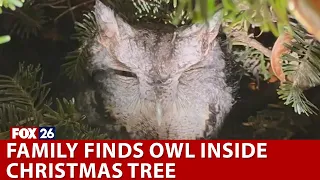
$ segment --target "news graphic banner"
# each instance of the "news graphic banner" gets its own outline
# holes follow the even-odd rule
[[[103,140],[105,141],[85,140],[72,141],[68,140],[55,140],[55,127],[31,127],[25,128],[15,127],[10,130],[12,139],[0,141],[0,167],[0,174],[1,180],[12,179],[132,179],[224,179],[244,179],[248,180],[275,179],[319,179],[320,141],[223,141],[213,140],[207,141],[203,140],[185,141],[137,141],[133,140],[123,141]]]

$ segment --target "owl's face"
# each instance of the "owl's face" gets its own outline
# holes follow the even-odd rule
[[[186,29],[179,29],[172,31],[157,31],[141,29],[134,29],[118,17],[114,16],[114,12],[97,0],[96,9],[97,19],[101,29],[101,33],[97,38],[97,42],[93,49],[92,70],[101,70],[96,79],[101,88],[100,92],[106,106],[111,107],[111,114],[119,124],[122,124],[134,139],[189,139],[204,138],[211,135],[215,135],[225,116],[232,106],[231,89],[225,84],[225,61],[219,44],[215,39],[218,29],[216,24],[219,16],[215,16],[211,26],[196,25]]]

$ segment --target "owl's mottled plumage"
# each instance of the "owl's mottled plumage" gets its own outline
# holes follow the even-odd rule
[[[119,125],[124,126],[131,139],[189,139],[208,138],[216,136],[219,129],[225,117],[230,110],[233,102],[232,89],[226,82],[226,64],[219,42],[216,38],[221,22],[221,12],[217,13],[207,24],[196,24],[186,28],[169,29],[143,28],[135,28],[126,23],[109,8],[97,0],[95,7],[96,18],[100,28],[100,32],[92,49],[93,57],[91,61],[90,72],[96,72],[95,81],[99,93],[104,105],[110,107],[110,113]]]

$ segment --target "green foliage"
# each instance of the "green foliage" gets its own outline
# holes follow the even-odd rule
[[[46,17],[44,14],[44,10],[39,4],[40,2],[36,0],[26,0],[22,8],[10,14],[14,18],[14,22],[8,24],[8,29],[10,29],[10,32],[19,36],[20,38],[25,39],[29,38],[31,36],[37,36],[41,30],[45,22],[46,23],[47,22]]]
[[[207,20],[207,18],[211,16],[215,13],[217,4],[216,6],[215,1],[216,0],[199,1],[195,1],[195,5],[193,7],[193,1],[191,0],[172,0],[171,3],[173,3],[176,9],[173,14],[173,19],[172,23],[176,25],[180,23],[180,22],[184,17],[187,13],[188,18],[192,19],[193,22],[198,22],[203,20]],[[169,2],[171,1],[166,1]]]
[[[260,76],[264,79],[262,80],[268,80],[271,76],[270,71],[269,73],[268,69],[270,66],[270,59],[264,56],[264,54],[259,51],[255,49],[250,47],[246,47],[244,51],[234,51],[234,52],[236,56],[236,61],[242,63],[242,67],[246,70],[246,74],[249,76],[252,75],[259,78]]]
[[[21,63],[17,72],[13,77],[8,76],[0,75],[0,103],[1,109],[0,113],[1,130],[8,130],[10,126],[18,126],[38,125],[42,120],[42,114],[46,103],[50,104],[50,101],[46,101],[46,99],[50,90],[47,86],[50,84],[42,82],[42,74],[40,71],[40,66],[35,67],[32,65],[25,66],[24,63]]]
[[[18,72],[12,77],[0,75],[0,103],[6,105],[10,104],[17,108],[20,112],[24,114],[28,117],[26,120],[32,119],[37,125],[42,118],[41,115],[43,110],[43,106],[47,103],[46,101],[50,88],[46,87],[50,84],[42,82],[43,75],[40,71],[40,66],[35,67],[31,65],[25,67],[24,64],[20,64],[19,67]]]
[[[137,10],[136,14],[138,15],[137,19],[146,19],[151,18],[148,20],[155,19],[159,20],[165,23],[169,23],[177,26],[192,22],[196,22],[204,20],[213,15],[216,10],[215,0],[196,1],[193,7],[193,0],[158,0],[150,1],[136,0],[132,0],[133,3]]]
[[[87,63],[90,56],[90,49],[92,45],[92,43],[98,32],[98,26],[93,12],[88,12],[90,13],[84,14],[84,18],[82,22],[76,22],[75,25],[75,29],[77,33],[75,34],[73,38],[77,40],[80,44],[80,47],[74,51],[70,52],[66,57],[66,63],[62,65],[62,67],[65,73],[70,79],[75,80],[84,80],[86,69]]]
[[[262,32],[267,32],[271,31],[277,37],[283,30],[284,26],[287,26],[289,22],[288,17],[287,10],[286,12],[287,6],[287,0],[258,0],[254,1],[248,0],[222,0],[223,6],[225,13],[225,20],[228,24],[227,31],[231,31],[236,28],[237,29],[243,29],[244,31],[248,31],[249,26],[258,27],[260,28]]]
[[[17,6],[18,7],[21,8],[23,5],[24,0],[0,0],[0,14],[2,14],[3,10],[2,8],[5,7],[3,8],[8,8],[12,10],[13,11],[15,11]],[[11,39],[9,35],[4,35],[6,36],[0,36],[0,44],[2,44],[10,41],[10,39]]]
[[[38,35],[39,32],[46,21],[46,17],[44,15],[44,9],[40,6],[39,5],[40,2],[35,0],[0,0],[0,12],[11,17],[13,20],[5,22],[6,24],[5,29],[6,27],[9,31],[10,29],[10,34],[15,34],[19,36],[20,38],[24,39],[28,38],[32,35]],[[4,37],[0,37],[0,44],[10,41],[10,36],[2,36]],[[13,11],[12,12],[8,11],[5,9],[1,9],[2,5],[4,8],[8,8]],[[16,8],[18,7],[19,9]]]
[[[135,17],[137,21],[142,21],[151,22],[149,21],[161,22],[167,24],[171,24],[177,26],[183,25],[191,23],[192,19],[188,13],[182,7],[181,9],[182,5],[178,10],[178,0],[160,0],[148,1],[136,0],[132,0],[132,2],[135,8],[136,8]],[[186,1],[182,3],[186,5]]]
[[[284,100],[286,105],[291,105],[298,114],[304,114],[308,115],[313,114],[317,114],[318,108],[311,103],[305,96],[303,92],[304,89],[320,85],[320,43],[316,40],[304,30],[301,26],[292,24],[293,34],[293,41],[289,44],[284,45],[291,51],[282,57],[282,68],[286,76],[289,77],[290,81],[285,83],[280,86],[278,93],[280,95],[280,99]]]
[[[280,86],[279,91],[278,89],[279,98],[285,101],[284,104],[287,105],[292,105],[296,113],[301,114],[303,113],[304,114],[308,115],[317,113],[314,111],[319,109],[311,103],[305,96],[302,89],[292,83],[288,82],[286,82]]]
[[[8,35],[4,35],[6,36],[0,36],[0,44],[3,44],[10,41],[11,39],[12,38]]]
[[[12,9],[10,10],[14,11],[16,10],[16,6],[17,7],[21,8],[23,6],[24,0],[0,0],[0,12],[2,12],[2,7]]]
[[[92,128],[84,123],[86,118],[84,115],[80,114],[76,108],[74,99],[68,101],[67,99],[60,100],[56,98],[56,111],[49,106],[47,106],[47,111],[44,115],[46,121],[43,126],[51,125],[55,125],[57,129],[57,138],[60,139],[106,139],[108,138],[107,134],[99,133],[101,132],[97,129]]]
[[[205,21],[215,13],[218,9],[223,9],[225,16],[225,23],[228,24],[228,32],[235,28],[247,30],[250,25],[260,28],[263,32],[271,32],[278,36],[284,26],[288,25],[287,2],[287,0],[258,0],[254,1],[250,0],[222,0],[222,2],[217,5],[215,0],[196,1],[188,0],[156,0],[152,1],[132,0],[137,10],[138,18],[149,17],[152,19],[165,19],[165,22],[175,25],[184,24],[189,21],[196,22]]]
[[[107,134],[100,133],[99,129],[95,129],[88,126],[85,122],[86,117],[78,112],[73,99],[69,101],[65,99],[61,100],[57,99],[56,103],[52,103],[51,99],[49,96],[50,88],[48,88],[49,83],[43,83],[42,78],[43,77],[40,66],[27,65],[27,66],[21,63],[17,72],[13,77],[1,75],[0,78],[0,139],[7,139],[9,134],[8,132],[10,126],[57,126],[57,134],[58,138],[63,139],[104,139],[108,137]]]

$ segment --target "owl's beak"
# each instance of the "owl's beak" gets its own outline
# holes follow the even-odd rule
[[[156,118],[159,126],[161,126],[161,124],[163,116],[163,111],[161,103],[158,101],[156,101]]]

